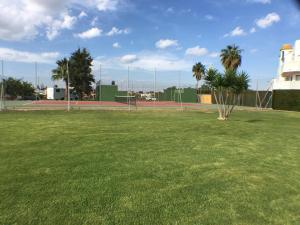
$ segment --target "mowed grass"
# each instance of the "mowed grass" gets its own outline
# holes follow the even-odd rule
[[[225,224],[248,225],[252,224],[293,225],[300,224],[300,113],[286,112],[236,112],[228,122],[217,121],[215,113],[160,111],[125,112],[119,111],[100,111],[72,112],[42,111],[40,112],[9,112],[0,114],[0,224],[41,224],[45,225],[72,224],[165,224],[186,224],[219,225]]]

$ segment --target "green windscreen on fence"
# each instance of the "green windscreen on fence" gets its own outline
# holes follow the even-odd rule
[[[115,96],[119,95],[118,94],[118,86],[116,85],[101,85],[101,89],[99,85],[98,85],[96,89],[96,100],[99,101],[99,100],[104,101],[115,101]]]
[[[184,89],[180,89],[180,93],[178,90],[176,93],[177,97],[176,95],[176,102],[191,103],[197,103],[198,101],[197,93],[196,89],[192,88],[182,88]],[[181,96],[178,95],[181,94]]]

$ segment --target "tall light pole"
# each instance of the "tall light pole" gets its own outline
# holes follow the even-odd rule
[[[0,110],[1,112],[4,108],[4,62],[2,59],[1,64],[1,86],[0,101]]]
[[[68,104],[67,110],[69,113],[70,109],[70,83],[69,68],[69,62],[67,62],[67,75],[68,83],[67,87],[68,91],[67,89],[68,99],[68,103],[67,106]]]
[[[179,71],[179,76],[178,80],[179,78],[178,82],[179,90],[180,101],[181,107],[181,111],[183,108],[182,97],[181,82],[181,71]]]
[[[129,112],[131,109],[131,100],[129,95],[130,81],[130,69],[128,65],[127,78],[127,95],[129,108]]]
[[[154,105],[156,105],[156,81],[157,71],[155,67],[154,74]]]
[[[35,62],[35,84],[36,98],[36,102],[38,99],[38,79],[37,66],[37,62]]]
[[[99,101],[102,101],[101,84],[102,76],[102,67],[100,63],[100,67],[99,70],[100,68],[99,75]]]

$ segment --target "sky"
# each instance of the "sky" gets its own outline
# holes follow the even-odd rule
[[[51,80],[51,70],[55,68],[55,61],[68,56],[79,47],[88,49],[94,60],[94,72],[96,79],[100,79],[100,64],[102,80],[127,80],[127,68],[130,68],[131,80],[141,83],[153,80],[153,74],[156,69],[158,82],[190,84],[195,84],[191,70],[195,62],[201,62],[208,67],[214,67],[222,71],[219,55],[220,50],[230,44],[237,44],[242,50],[243,62],[240,69],[249,73],[253,88],[258,80],[264,85],[277,76],[278,59],[280,47],[285,43],[294,44],[295,40],[300,39],[300,9],[290,0],[139,0],[0,0],[0,60],[4,60],[4,74],[29,81],[35,83],[35,71],[34,61],[38,66],[39,82],[49,86],[54,84]]]

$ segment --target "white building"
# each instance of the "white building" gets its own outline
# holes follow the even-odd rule
[[[60,88],[54,87],[52,88],[47,88],[47,99],[50,100],[63,100],[64,98],[65,90],[64,88]]]
[[[276,90],[300,90],[300,40],[297,40],[295,44],[294,48],[289,44],[284,44],[281,49],[280,52],[279,66],[278,73],[278,78],[273,81],[273,89]]]

